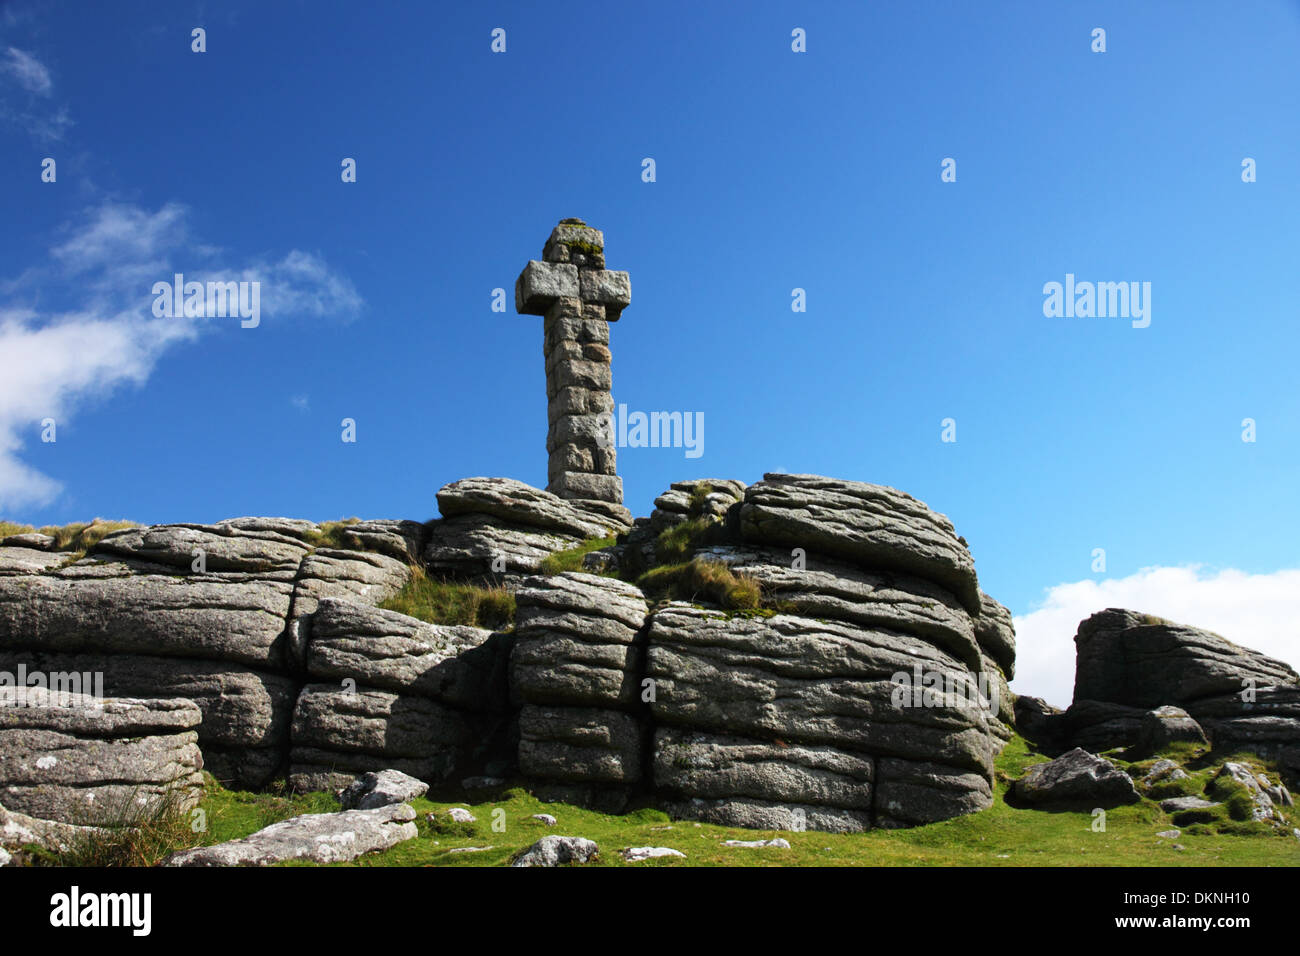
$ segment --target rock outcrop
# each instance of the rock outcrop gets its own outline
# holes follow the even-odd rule
[[[208,769],[235,787],[260,787],[284,771],[296,789],[346,789],[358,774],[373,774],[377,794],[385,772],[435,786],[517,773],[541,795],[614,811],[644,796],[680,816],[744,826],[845,831],[914,825],[979,810],[992,803],[992,758],[1010,734],[1015,645],[1009,612],[979,589],[969,552],[946,518],[895,489],[812,476],[773,474],[750,486],[727,478],[674,483],[636,524],[616,500],[552,494],[509,479],[466,478],[441,489],[435,521],[356,521],[328,527],[276,517],[127,529],[107,536],[78,560],[29,537],[0,549],[0,669],[94,673],[109,694],[186,699],[200,717],[192,729]],[[414,567],[467,584],[503,585],[514,594],[515,626],[504,631],[431,624],[375,606],[406,586]],[[659,594],[656,573],[642,579],[650,593],[628,580],[662,562],[665,552],[747,583],[760,605],[740,612],[717,604],[718,595]],[[539,574],[544,558],[598,537],[618,541],[588,556],[603,573]],[[264,857],[244,847],[230,860]]]
[[[1223,753],[1241,749],[1278,761],[1286,773],[1300,780],[1300,677],[1290,666],[1207,631],[1133,611],[1110,608],[1081,621],[1076,637],[1077,661],[1074,701],[1063,714],[1017,712],[1020,730],[1041,746],[1058,749],[1078,746],[1094,752],[1123,747],[1149,753],[1173,743],[1204,741]]]
[[[0,687],[0,801],[9,811],[45,820],[77,825],[127,825],[164,807],[185,811],[197,804],[202,790],[202,760],[195,731],[202,717],[198,707],[188,700],[97,699],[86,695],[53,693],[43,688]]]

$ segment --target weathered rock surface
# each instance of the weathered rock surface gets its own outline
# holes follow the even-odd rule
[[[554,576],[529,578],[516,594],[515,644],[510,665],[511,688],[517,700],[525,703],[582,707],[631,708],[639,701],[640,689],[638,678],[643,651],[640,630],[649,611],[644,597],[637,587],[618,580],[575,571]]]
[[[302,815],[274,824],[243,839],[173,853],[165,862],[165,866],[265,866],[288,860],[306,860],[323,864],[349,861],[369,852],[385,850],[416,836],[415,811],[408,804],[395,804],[374,809],[357,809],[334,813]]]
[[[1063,717],[1062,728],[1069,744],[1102,749],[1139,744],[1147,712],[1166,705],[1181,709],[1202,728],[1216,750],[1247,749],[1278,760],[1293,773],[1300,770],[1300,755],[1290,752],[1300,738],[1300,677],[1289,665],[1230,642],[1213,633],[1128,610],[1111,608],[1091,616],[1080,624],[1076,637],[1077,665],[1074,702]],[[1190,725],[1183,725],[1184,731],[1197,739]]]
[[[100,828],[77,825],[42,819],[11,811],[0,805],[0,851],[5,851],[15,860],[21,859],[25,847],[34,847],[56,854],[68,853],[83,841],[102,832]],[[7,865],[4,860],[0,860],[0,866]]]
[[[203,719],[196,729],[206,768],[225,784],[247,789],[265,785],[283,760],[288,746],[290,721],[298,690],[295,681],[287,676],[216,661],[143,655],[39,653],[0,649],[0,670],[17,674],[19,667],[49,675],[84,675],[83,687],[93,674],[102,676],[104,694],[111,697],[151,697],[184,698],[197,704]]]
[[[984,711],[977,707],[895,707],[893,675],[913,673],[914,665],[941,676],[970,700],[979,697],[972,674],[933,645],[907,635],[779,614],[769,618],[736,618],[674,602],[652,616],[646,672],[657,683],[657,700],[650,706],[656,722],[755,738],[839,745],[859,752],[932,760],[988,774],[991,760]]]
[[[747,488],[741,512],[741,528],[745,541],[804,548],[857,563],[864,567],[907,572],[941,585],[954,593],[968,611],[978,616],[982,604],[972,558],[949,520],[905,493],[883,486],[815,476],[767,473],[761,481]]]
[[[428,790],[428,784],[399,771],[388,769],[382,771],[364,773],[339,793],[340,804],[344,810],[369,810],[408,802],[424,795]]]
[[[7,544],[0,548],[0,576],[37,574],[55,570],[67,562],[69,555],[59,552],[23,546],[11,546]],[[6,542],[12,542],[15,538],[8,538]]]
[[[1159,753],[1175,743],[1208,745],[1208,740],[1201,726],[1182,709],[1171,706],[1163,706],[1147,712],[1142,716],[1137,745],[1139,751],[1146,754]]]
[[[307,657],[307,672],[314,680],[339,682],[350,679],[365,687],[412,695],[471,711],[501,711],[507,708],[506,669],[512,640],[509,636],[470,626],[433,625],[399,613],[365,606],[351,601],[328,598],[321,602],[313,619],[312,638]]]
[[[513,861],[512,867],[551,867],[574,863],[587,863],[599,853],[599,847],[595,842],[584,838],[554,835],[550,835],[542,838],[528,848]]]
[[[1201,698],[1239,694],[1246,679],[1258,686],[1298,686],[1300,678],[1290,666],[1203,630],[1166,621],[1132,611],[1113,608],[1097,613],[1081,623],[1075,639],[1077,648],[1075,700],[1097,700],[1148,709],[1168,704],[1180,706]]]
[[[184,811],[197,804],[202,789],[202,760],[194,731],[202,717],[197,705],[185,700],[96,699],[83,695],[53,695],[44,689],[0,687],[0,801],[12,811],[44,819],[77,824],[118,824],[138,814],[152,812],[168,803]]]
[[[557,534],[567,535],[580,539],[605,536],[612,531],[624,529],[631,522],[612,524],[609,512],[593,512],[584,507],[583,502],[568,500],[513,479],[495,478],[467,478],[444,486],[437,494],[440,513],[446,518],[468,515],[487,515],[515,525],[522,525]]]
[[[293,715],[290,783],[298,789],[333,789],[346,785],[357,772],[388,768],[396,769],[425,781],[440,782],[449,778],[480,737],[466,714],[425,698],[372,689],[350,689],[336,685],[312,683],[302,687]]]
[[[1014,792],[1021,801],[1036,806],[1089,804],[1095,807],[1109,807],[1138,801],[1140,797],[1131,778],[1108,761],[1080,749],[1076,748],[1051,761],[1033,766],[1014,784]]]

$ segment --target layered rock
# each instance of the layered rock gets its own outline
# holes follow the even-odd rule
[[[41,688],[19,688],[0,686],[0,802],[11,811],[41,819],[79,825],[123,825],[168,807],[184,812],[197,804],[201,794],[203,765],[195,731],[203,716],[195,704],[185,700],[100,699],[79,694],[57,694]]]
[[[396,769],[431,783],[444,782],[489,741],[504,719],[508,708],[505,677],[510,638],[474,627],[432,625],[401,614],[329,597],[316,610],[305,666],[311,682],[299,694],[293,720],[290,782],[298,789],[331,789],[346,785],[358,772]]]
[[[357,601],[378,602],[398,591],[409,575],[409,567],[391,555],[334,549],[312,550],[321,530],[312,522],[294,519],[248,517],[208,525],[182,524],[127,529],[106,536],[80,561],[58,552],[33,552],[58,561],[32,573],[0,576],[0,671],[98,675],[109,696],[184,697],[197,703],[204,717],[197,731],[208,769],[226,784],[255,788],[268,783],[285,762],[311,616],[322,596],[345,595]],[[408,523],[360,523],[355,540],[386,540],[412,533]]]
[[[883,486],[815,476],[770,473],[747,489],[740,516],[742,534],[748,542],[803,548],[850,561],[862,567],[907,572],[948,588],[972,615],[980,614],[981,598],[973,562],[963,540],[957,537],[950,521],[908,494]]]
[[[1065,713],[1040,722],[1034,732],[1056,747],[1077,746],[1096,751],[1128,746],[1146,750],[1182,740],[1197,742],[1199,725],[1216,751],[1247,750],[1279,761],[1290,775],[1300,774],[1300,677],[1289,665],[1233,643],[1214,633],[1129,610],[1110,608],[1081,621],[1076,637],[1077,661],[1074,701]],[[1167,708],[1185,711],[1181,718],[1170,717]]]
[[[620,580],[570,571],[559,576],[530,578],[516,594],[516,641],[509,666],[512,697],[522,708],[519,719],[519,768],[522,773],[553,785],[552,794],[565,787],[587,788],[578,798],[617,807],[629,788],[642,782],[645,757],[644,706],[641,699],[644,646],[642,628],[649,608],[639,589]]]
[[[469,478],[446,485],[437,493],[441,519],[429,523],[429,538],[423,555],[430,570],[463,577],[505,576],[507,583],[516,583],[518,576],[538,571],[543,560],[552,553],[574,547],[587,538],[609,536],[631,527],[631,517],[621,505],[608,502],[572,501],[512,479],[496,478]]]

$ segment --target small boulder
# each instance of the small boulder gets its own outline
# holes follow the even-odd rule
[[[1147,712],[1141,719],[1137,747],[1139,752],[1145,754],[1155,754],[1176,743],[1189,743],[1208,746],[1208,740],[1202,727],[1185,711],[1175,706],[1163,706]]]
[[[1051,761],[1030,767],[1024,776],[1015,782],[1014,793],[1025,803],[1035,805],[1086,803],[1092,806],[1114,806],[1138,801],[1140,797],[1131,778],[1107,761],[1078,747]]]
[[[723,841],[723,846],[742,848],[766,848],[791,849],[790,843],[783,838],[775,838],[768,840],[747,841],[735,840],[729,840]]]
[[[358,809],[365,810],[403,803],[423,796],[428,790],[428,783],[391,768],[377,772],[368,772],[356,778],[354,782],[338,794],[343,810]]]
[[[384,850],[417,836],[414,809],[405,803],[368,810],[351,810],[333,813],[301,815],[272,825],[245,838],[215,845],[180,851],[171,855],[163,863],[167,866],[265,866],[287,860],[304,860],[323,864],[348,861],[370,851]]]
[[[553,835],[541,838],[520,854],[511,865],[515,867],[551,867],[574,863],[586,863],[598,855],[599,849],[597,843],[584,838]]]
[[[447,812],[448,816],[456,823],[475,823],[477,818],[467,809],[459,807],[452,807]]]
[[[532,815],[532,819],[537,820],[548,826],[554,826],[557,822],[556,818],[553,815],[542,813]]]
[[[664,847],[632,847],[619,851],[626,862],[640,862],[648,859],[664,857],[674,857],[685,858],[685,854],[675,849]]]

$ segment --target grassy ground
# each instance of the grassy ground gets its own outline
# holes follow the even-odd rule
[[[419,836],[392,849],[342,865],[363,866],[495,866],[507,864],[515,854],[548,833],[595,839],[602,851],[594,865],[626,865],[617,851],[632,846],[666,846],[682,851],[687,857],[649,860],[636,866],[1293,866],[1300,864],[1300,841],[1288,833],[1279,836],[1262,828],[1224,834],[1211,827],[1183,828],[1178,840],[1158,838],[1157,832],[1176,827],[1152,800],[1108,811],[1105,832],[1094,832],[1091,813],[1015,809],[1003,800],[1009,781],[1020,776],[1026,766],[1045,760],[1017,736],[999,758],[995,805],[987,811],[914,829],[837,835],[744,830],[672,820],[659,811],[644,808],[619,817],[537,800],[520,787],[469,802],[453,802],[448,795],[414,801]],[[198,839],[205,844],[235,838],[296,813],[335,810],[334,798],[324,793],[293,797],[234,793],[211,784],[203,806],[210,829]],[[723,847],[724,839],[765,839],[779,836],[791,842],[791,850]],[[445,810],[453,806],[467,807],[478,819],[474,824],[451,824]],[[544,812],[558,818],[553,828],[531,817]],[[482,852],[452,853],[453,848],[492,847]]]
[[[471,584],[430,577],[419,567],[412,567],[410,580],[398,594],[380,603],[380,607],[433,623],[451,625],[471,625],[492,629],[506,628],[512,625],[515,612],[515,599],[513,594],[504,587],[482,587]]]

